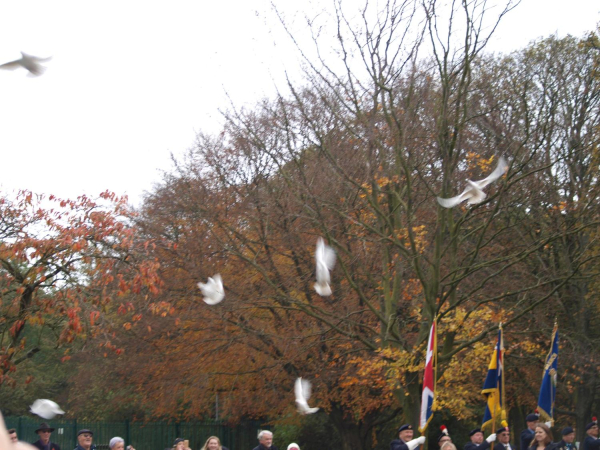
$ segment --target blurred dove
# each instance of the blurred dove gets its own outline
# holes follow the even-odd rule
[[[209,277],[206,284],[200,282],[197,284],[204,296],[204,302],[210,305],[215,305],[221,302],[224,298],[224,290],[222,280],[220,274],[217,274],[212,277]]]
[[[310,408],[307,402],[311,395],[311,385],[309,381],[303,380],[301,378],[297,378],[294,388],[295,400],[299,414],[311,414],[317,412],[320,408]]]
[[[330,270],[332,270],[335,264],[336,258],[334,250],[325,244],[322,238],[319,238],[317,242],[315,257],[316,263],[316,275],[317,283],[313,284],[317,293],[322,296],[328,296],[333,294],[329,285],[330,279]]]
[[[53,401],[46,399],[37,399],[30,407],[30,411],[35,414],[43,418],[48,420],[53,419],[56,415],[60,414],[64,414],[64,411]]]
[[[479,181],[466,180],[469,186],[459,195],[455,197],[446,199],[437,196],[437,201],[442,207],[451,208],[466,200],[467,200],[468,205],[471,205],[480,203],[487,197],[483,190],[486,186],[500,178],[506,171],[508,167],[507,161],[504,157],[500,157],[497,166],[489,176]]]
[[[51,57],[45,58],[41,58],[34,56],[21,52],[22,57],[23,58],[6,63],[0,65],[0,69],[13,70],[22,67],[28,70],[30,76],[38,76],[44,73],[46,68],[38,63],[48,61],[52,59]]]

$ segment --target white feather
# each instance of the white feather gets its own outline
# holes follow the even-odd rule
[[[0,65],[0,69],[13,70],[19,68],[24,68],[28,71],[30,76],[38,76],[44,73],[45,67],[38,63],[49,61],[52,57],[45,58],[41,58],[34,56],[21,52],[22,57],[20,59],[5,63]]]

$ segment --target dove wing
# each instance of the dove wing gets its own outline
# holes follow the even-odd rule
[[[448,208],[452,208],[456,206],[462,202],[471,198],[472,197],[472,193],[470,188],[466,188],[460,195],[450,198],[445,198],[437,197],[437,202],[443,207]]]
[[[294,389],[294,393],[296,401],[305,401],[303,392],[302,383],[302,378],[297,378],[295,382]]]
[[[482,189],[491,183],[495,181],[505,174],[508,165],[506,160],[504,157],[500,157],[497,166],[492,173],[485,178],[481,180],[473,182],[481,189]]]
[[[22,60],[17,60],[13,61],[6,63],[0,65],[0,69],[13,70],[17,69],[17,68],[21,67],[21,63],[19,62]]]
[[[302,380],[301,382],[301,386],[304,399],[307,401],[310,399],[311,395],[311,385],[310,381],[306,380]]]

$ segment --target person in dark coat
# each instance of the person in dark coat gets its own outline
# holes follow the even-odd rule
[[[494,450],[515,450],[515,448],[510,442],[510,431],[508,427],[503,427],[498,429],[496,433],[498,442],[494,445]]]
[[[530,414],[526,416],[526,420],[527,428],[521,432],[520,439],[520,450],[527,450],[532,442],[535,435],[535,431],[534,433],[536,423],[538,423],[539,419],[539,415],[535,414]]]
[[[41,439],[31,444],[41,450],[60,450],[59,445],[50,441],[51,433],[56,430],[51,427],[46,423],[42,423],[35,431]]]
[[[272,445],[273,439],[273,432],[266,430],[261,430],[258,435],[259,445],[253,450],[279,450],[274,446]]]
[[[598,438],[599,432],[598,423],[596,417],[593,417],[592,422],[588,423],[585,427],[587,436],[584,438],[582,450],[600,450],[600,441]]]
[[[399,438],[392,441],[390,445],[391,450],[414,450],[417,446],[422,445],[425,441],[425,437],[420,437],[413,440],[414,432],[412,425],[404,424],[398,430]]]
[[[93,432],[88,429],[82,429],[78,431],[77,438],[78,444],[75,450],[96,450],[96,446],[92,443],[93,439]]]
[[[557,443],[553,445],[553,450],[577,450],[575,442],[575,432],[572,427],[568,426],[563,429],[561,433],[562,435],[562,440]]]
[[[471,441],[464,446],[464,450],[486,450],[490,448],[492,442],[496,441],[496,434],[492,433],[488,438],[484,440],[484,436],[482,431],[480,428],[476,428],[469,433]]]
[[[544,423],[537,423],[535,427],[535,435],[533,440],[530,445],[529,450],[552,450],[555,444],[552,443],[553,439],[552,431],[548,425]]]

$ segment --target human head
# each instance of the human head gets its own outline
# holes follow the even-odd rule
[[[537,423],[535,429],[535,433],[534,440],[539,443],[542,443],[545,447],[552,442],[553,438],[550,428],[543,423]]]
[[[176,438],[174,442],[173,448],[177,450],[181,450],[185,448],[184,438]]]
[[[510,431],[508,427],[503,427],[499,429],[496,431],[498,441],[502,444],[508,444],[510,440]]]
[[[288,445],[287,450],[300,450],[300,449],[299,445],[295,443],[292,443]]]
[[[268,448],[271,447],[273,440],[273,434],[271,431],[265,430],[261,430],[258,435],[258,439],[259,441],[263,446]]]
[[[532,430],[534,430],[537,423],[539,419],[539,416],[536,414],[528,414],[526,417],[526,423],[528,428]]]
[[[403,424],[398,430],[399,434],[399,437],[402,441],[407,442],[413,439],[414,433],[414,431],[412,425],[407,424]]]
[[[438,444],[440,448],[447,442],[452,442],[452,440],[447,429],[445,425],[441,426],[442,433],[438,438]]]
[[[596,418],[594,417],[592,421],[593,422],[588,423],[585,428],[586,429],[586,433],[590,436],[597,438],[599,433],[598,424]]]
[[[205,443],[204,447],[202,448],[205,450],[221,450],[221,443],[219,438],[215,436],[210,436]]]
[[[50,440],[51,433],[55,430],[46,423],[41,423],[39,427],[35,432],[39,435],[40,439],[44,445],[47,445]]]
[[[562,434],[562,438],[565,443],[573,443],[575,439],[575,432],[573,428],[569,426],[563,429],[561,433]]]
[[[476,444],[480,444],[483,443],[484,437],[483,433],[482,433],[481,429],[477,428],[476,428],[469,433],[470,438],[472,443]]]
[[[450,441],[446,441],[441,445],[440,450],[457,450],[456,446]]]
[[[18,438],[17,434],[16,429],[12,428],[7,430],[8,432],[9,437],[12,442],[18,442]]]
[[[113,437],[109,442],[109,448],[112,450],[124,450],[124,440],[120,437]]]
[[[78,432],[77,436],[78,444],[83,448],[87,450],[91,447],[93,438],[93,432],[87,429],[83,429]]]

